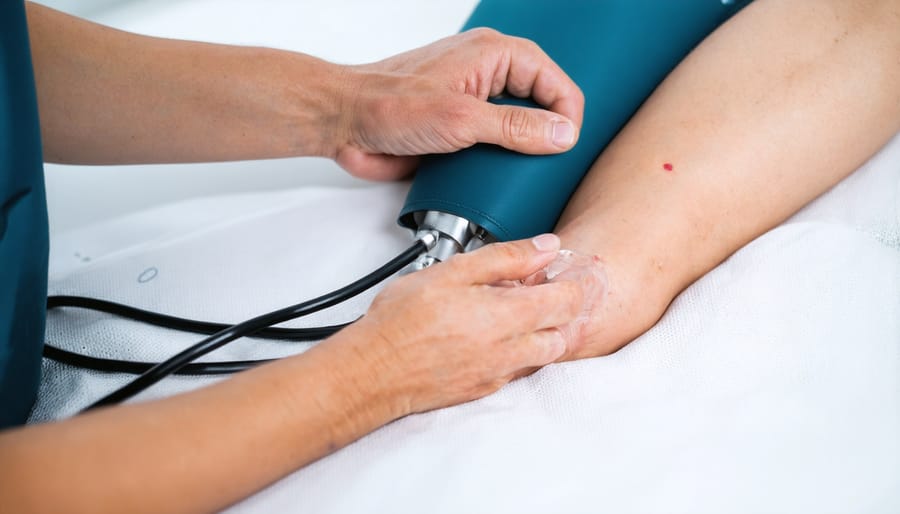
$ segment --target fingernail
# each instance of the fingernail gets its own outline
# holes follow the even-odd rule
[[[533,238],[532,242],[536,249],[542,252],[546,252],[557,251],[560,246],[560,242],[559,237],[551,233],[545,233],[547,234],[542,234]]]
[[[555,145],[562,148],[570,148],[574,142],[575,134],[575,129],[572,123],[568,121],[557,121],[553,123],[552,132],[552,140]]]

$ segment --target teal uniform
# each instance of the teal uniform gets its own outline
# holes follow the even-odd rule
[[[0,0],[0,428],[18,425],[25,422],[36,397],[40,376],[41,354],[45,326],[49,237],[37,103],[25,14],[25,6],[23,0]]]

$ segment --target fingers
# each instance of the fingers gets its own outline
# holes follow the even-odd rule
[[[583,118],[584,98],[582,91],[568,75],[535,43],[523,38],[508,38],[510,47],[510,60],[506,83],[506,90],[516,96],[525,98],[530,97],[543,106],[571,120],[580,127]]]
[[[508,329],[522,333],[566,325],[573,321],[583,312],[586,299],[584,288],[580,282],[567,281],[561,282],[498,290],[497,310],[504,318],[517,320],[516,324]]]
[[[553,234],[544,234],[529,240],[523,240],[505,243],[494,243],[469,253],[455,255],[443,265],[462,282],[470,284],[492,284],[506,280],[520,280],[536,272],[555,258],[560,248],[559,238]]]
[[[547,154],[558,153],[569,149],[575,145],[578,135],[578,128],[570,119],[553,112],[541,109],[489,103],[470,97],[470,107],[475,114],[470,117],[475,121],[471,128],[474,140],[499,145],[514,151],[530,154]]]
[[[476,29],[469,32],[469,37],[475,40],[481,48],[490,47],[501,49],[500,53],[482,53],[482,55],[494,55],[499,62],[494,66],[494,75],[491,81],[490,93],[495,96],[505,91],[517,97],[533,99],[548,110],[495,105],[483,102],[478,106],[475,140],[496,144],[515,151],[531,154],[545,154],[556,153],[570,149],[576,143],[583,118],[584,95],[572,79],[535,43],[526,39],[506,36],[489,29]]]

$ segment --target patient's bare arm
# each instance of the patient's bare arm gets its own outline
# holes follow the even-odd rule
[[[567,359],[612,353],[652,326],[680,291],[746,243],[771,228],[856,169],[900,129],[900,0],[804,0],[800,1],[758,0],[708,38],[670,75],[595,164],[559,222],[558,231],[566,247],[603,257],[610,280],[610,296],[602,312],[596,313],[583,346],[567,354]]]

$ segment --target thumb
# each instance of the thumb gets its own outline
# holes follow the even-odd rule
[[[497,105],[492,103],[476,100],[478,104],[475,118],[474,135],[478,141],[499,145],[511,150],[528,154],[550,154],[563,152],[573,147],[577,141],[578,130],[573,122],[564,116],[547,110],[509,105]]]
[[[469,253],[455,255],[444,264],[450,267],[454,276],[469,284],[493,284],[507,280],[520,280],[534,273],[556,258],[560,245],[560,239],[554,234],[543,234],[532,239],[501,243],[494,243]]]

